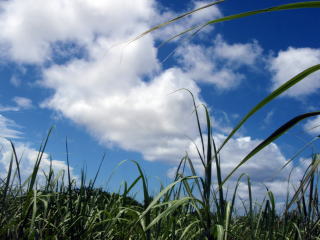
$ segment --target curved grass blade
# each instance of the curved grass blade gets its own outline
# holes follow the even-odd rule
[[[173,182],[170,184],[165,188],[155,197],[154,198],[147,208],[141,215],[139,219],[139,221],[154,207],[161,198],[163,196],[169,191],[177,184],[183,181],[192,179],[199,178],[196,176],[187,176],[189,177],[184,177],[177,180],[178,181]]]
[[[292,198],[290,202],[287,206],[287,211],[291,207],[293,203],[297,200],[301,192],[303,192],[305,186],[309,184],[310,182],[310,180],[320,165],[320,155],[318,154],[317,154],[313,156],[314,158],[312,162],[308,168],[309,170],[306,172],[304,177],[303,178],[299,187]]]
[[[300,149],[299,150],[298,152],[294,154],[294,156],[289,159],[279,171],[279,172],[281,171],[290,163],[298,156],[306,149],[311,145],[317,140],[320,138],[320,134],[319,136],[317,136],[307,143]]]
[[[180,240],[182,240],[187,239],[185,237],[189,232],[192,227],[200,222],[199,220],[196,220],[194,221],[187,226],[184,230],[179,239]]]
[[[217,152],[219,153],[224,146],[230,139],[239,129],[251,116],[267,104],[284,92],[305,78],[309,75],[319,70],[320,70],[320,64],[311,67],[303,71],[282,85],[265,98],[260,102],[246,114],[244,118],[240,121],[228,136],[219,148]]]
[[[159,221],[169,215],[175,211],[178,207],[183,205],[186,204],[192,200],[192,198],[190,197],[185,197],[183,198],[178,200],[174,200],[172,201],[172,205],[166,209],[166,210],[162,212],[156,217],[153,220],[146,228],[145,230],[148,230]]]

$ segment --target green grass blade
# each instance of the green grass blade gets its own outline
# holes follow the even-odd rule
[[[216,224],[215,227],[216,235],[216,239],[219,240],[223,240],[224,238],[224,230],[222,225]]]
[[[127,195],[138,182],[142,177],[140,176],[138,176],[129,187],[128,189],[127,187],[123,194],[125,198]]]
[[[33,171],[31,176],[29,185],[28,190],[28,192],[32,190],[36,181],[37,176],[41,161],[46,147],[50,136],[53,130],[53,127],[51,127],[45,139],[44,144],[40,147],[36,161]]]
[[[18,176],[19,184],[20,189],[21,187],[21,179],[20,166],[16,151],[15,147],[12,141],[10,139],[10,142],[13,152],[16,165]]]
[[[147,181],[143,172],[138,162],[134,161],[132,161],[137,167],[140,175],[141,177],[142,182],[143,186],[144,202],[144,209],[147,209],[149,205],[150,201],[150,198],[148,190]],[[147,226],[149,225],[151,221],[151,217],[150,212],[146,212],[145,217],[145,225]],[[146,238],[147,240],[151,240],[151,234],[150,230],[146,230]]]
[[[185,237],[190,230],[194,225],[199,224],[199,220],[196,220],[194,221],[187,226],[184,230],[179,239],[179,240],[183,240],[187,239]]]
[[[248,219],[250,223],[250,235],[252,240],[254,239],[253,236],[254,231],[253,230],[253,205],[252,192],[251,181],[249,176],[247,176],[248,193],[249,195],[249,211],[248,218],[250,219]]]
[[[6,197],[8,193],[11,177],[12,171],[13,160],[13,156],[12,154],[9,166],[7,175],[5,184],[4,189],[2,195],[3,195],[2,200],[2,207],[4,207],[6,203]]]
[[[88,187],[92,189],[93,189],[95,183],[101,169],[103,163],[105,159],[106,154],[104,153],[101,160],[96,173],[93,181],[92,182],[91,186]]]
[[[175,35],[169,39],[165,41],[165,43],[173,40],[187,33],[189,33],[195,30],[195,33],[193,33],[193,35],[199,32],[201,30],[205,27],[212,24],[234,20],[259,14],[274,12],[288,10],[294,10],[306,8],[320,8],[320,1],[307,1],[305,2],[291,3],[272,7],[263,9],[246,12],[241,13],[228,16],[209,21],[203,24],[191,27]],[[152,29],[155,30],[157,29]]]
[[[165,211],[161,212],[158,216],[154,218],[152,222],[147,226],[145,230],[148,230],[159,221],[172,213],[179,207],[186,204],[191,201],[191,197],[184,197],[184,198],[171,201],[173,202],[171,206],[168,207]]]
[[[192,162],[188,155],[187,154],[187,158],[191,171],[191,172],[193,176],[196,176],[197,174],[194,167]],[[199,179],[197,178],[196,177],[195,182],[197,187],[202,199],[203,202],[204,200],[204,196],[200,186]]]
[[[319,70],[320,70],[320,64],[311,67],[303,71],[285,83],[275,90],[269,95],[260,102],[246,114],[244,118],[240,121],[228,136],[219,148],[218,153],[230,139],[246,121],[254,114],[263,107],[281,94],[283,93],[296,84],[305,78],[309,75]]]
[[[314,157],[316,158],[314,160],[309,167],[309,171],[307,171],[303,179],[302,179],[301,183],[299,187],[292,198],[290,202],[287,206],[287,209],[289,209],[292,205],[295,201],[296,202],[300,194],[303,190],[305,186],[309,183],[310,183],[310,180],[318,168],[319,168],[320,164],[320,155],[318,154],[317,153]]]
[[[225,216],[225,220],[224,231],[225,231],[224,236],[224,240],[228,240],[228,235],[229,225],[231,218],[231,205],[229,201],[226,206]]]
[[[199,177],[193,176],[188,176],[190,177],[185,177],[181,178],[174,182],[170,184],[159,193],[158,195],[154,197],[152,201],[149,205],[147,209],[141,214],[140,219],[144,217],[146,213],[150,211],[157,203],[161,198],[163,196],[177,184],[185,180],[194,179]]]

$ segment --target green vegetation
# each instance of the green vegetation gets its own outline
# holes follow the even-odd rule
[[[311,162],[293,196],[287,198],[285,211],[280,213],[276,209],[276,199],[271,191],[266,190],[266,197],[260,204],[253,201],[250,178],[244,174],[240,176],[233,192],[228,197],[222,184],[228,180],[222,178],[219,155],[211,134],[210,119],[207,111],[207,134],[203,134],[199,125],[203,144],[198,151],[204,167],[204,176],[197,177],[191,160],[187,155],[180,161],[174,181],[166,187],[161,188],[158,195],[152,198],[148,190],[147,180],[142,170],[137,162],[133,162],[137,168],[138,177],[130,184],[125,181],[123,190],[117,194],[111,194],[94,187],[96,178],[102,165],[100,165],[95,179],[87,183],[84,170],[79,181],[71,180],[69,168],[66,177],[64,172],[56,173],[52,170],[52,165],[47,173],[41,174],[39,168],[48,137],[40,149],[39,154],[32,173],[25,181],[21,182],[19,165],[20,161],[12,144],[12,155],[7,174],[0,182],[0,239],[151,239],[294,239],[319,239],[320,231],[319,190],[319,172],[320,154],[314,154]],[[246,178],[248,188],[248,203],[240,210],[236,196],[240,180]],[[140,203],[130,197],[133,188],[140,182],[143,190],[144,202]],[[289,121],[274,133],[279,134],[293,122]],[[216,173],[217,179],[212,179],[211,167],[216,164]],[[184,171],[189,166],[193,176],[184,176]],[[257,147],[257,150],[266,144],[267,140]],[[254,149],[245,159],[249,158],[255,151]],[[40,176],[42,184],[36,183]],[[214,189],[211,184],[221,186]],[[204,143],[206,137],[208,142]]]
[[[250,177],[244,174],[240,176],[232,193],[226,193],[225,184],[239,167],[247,162],[256,154],[300,121],[311,116],[320,115],[319,111],[302,114],[286,122],[247,155],[224,179],[220,165],[220,151],[244,123],[253,115],[271,101],[309,75],[320,69],[320,65],[315,65],[297,75],[278,88],[249,111],[234,129],[218,149],[215,143],[212,133],[209,111],[204,106],[207,122],[205,131],[200,125],[198,108],[193,101],[201,144],[197,149],[204,171],[204,176],[198,176],[188,155],[181,159],[173,183],[161,188],[156,196],[151,197],[148,188],[147,179],[138,163],[133,162],[137,168],[138,177],[131,183],[126,182],[121,192],[117,194],[110,194],[94,187],[96,178],[87,183],[84,170],[79,181],[72,180],[68,169],[67,173],[55,173],[52,168],[42,176],[45,180],[40,184],[36,182],[41,174],[40,166],[50,133],[40,148],[32,174],[25,180],[21,180],[19,165],[20,159],[15,150],[14,144],[12,144],[12,155],[7,174],[0,181],[0,239],[144,239],[148,240],[187,239],[225,240],[230,239],[320,239],[319,182],[319,174],[320,154],[314,154],[300,184],[292,195],[288,195],[283,212],[279,212],[276,207],[277,200],[267,188],[265,198],[260,204],[253,201]],[[187,30],[199,30],[206,25],[261,13],[312,7],[320,7],[320,1],[313,2],[295,3],[221,18]],[[237,194],[238,187],[241,180],[246,180],[248,187],[248,204],[239,209]],[[142,187],[144,200],[141,204],[131,198],[133,189],[139,183]],[[157,26],[139,36],[135,40],[152,31],[173,21]],[[191,170],[192,176],[185,174],[187,168]],[[213,165],[216,172],[213,179]]]

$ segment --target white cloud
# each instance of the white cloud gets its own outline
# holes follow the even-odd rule
[[[90,44],[95,41],[97,35],[115,36],[113,44],[118,43],[132,34],[137,34],[148,27],[147,22],[151,23],[154,15],[153,1],[147,0],[126,1],[128,0],[111,1],[67,0],[44,1],[38,0],[14,0],[10,1],[1,1],[0,6],[0,27],[2,31],[0,39],[1,46],[8,48],[8,54],[13,60],[32,63],[40,63],[50,59],[51,46],[59,41],[73,41],[81,45],[85,45]],[[127,27],[118,27],[123,24]]]
[[[262,49],[257,42],[241,44],[243,43],[227,44],[219,34],[211,47],[205,47],[201,45],[190,44],[181,46],[177,49],[176,54],[178,61],[188,76],[197,81],[205,82],[213,84],[220,89],[231,89],[235,87],[246,77],[238,71],[240,67],[245,66],[254,67],[260,56],[261,58]]]
[[[15,103],[15,106],[2,106],[0,103],[0,112],[16,111],[20,111],[22,109],[29,109],[33,107],[32,102],[32,100],[24,97],[19,97],[17,96],[12,99]]]
[[[319,64],[320,60],[320,49],[306,48],[296,48],[290,47],[286,50],[280,51],[277,56],[270,59],[269,62],[269,70],[271,71],[272,75],[273,90],[292,78],[297,74],[310,67],[314,65]],[[301,96],[305,96],[314,93],[318,91],[320,87],[320,72],[315,72],[300,82],[284,93],[287,96],[293,97],[297,98]]]
[[[198,101],[199,90],[195,83],[189,79],[178,69],[174,68],[166,70],[149,82],[138,80],[131,82],[124,78],[117,78],[117,71],[109,71],[104,65],[104,61],[99,61],[86,65],[76,62],[66,67],[56,66],[46,71],[44,83],[55,87],[55,94],[45,105],[59,111],[77,123],[84,126],[101,142],[108,145],[115,144],[125,149],[143,153],[145,158],[149,160],[161,159],[165,160],[176,159],[187,146],[189,141],[186,135],[192,137],[196,135],[195,120],[192,114],[193,107],[190,96],[186,92],[171,93],[180,88],[188,88],[194,93]],[[67,78],[69,82],[65,85]],[[86,81],[91,78],[91,82]]]
[[[237,70],[241,66],[252,65],[262,50],[256,42],[245,44],[227,44],[220,35],[209,50],[197,45],[184,45],[178,52],[183,68],[172,68],[162,71],[157,58],[157,50],[154,45],[158,35],[149,35],[127,46],[119,46],[114,44],[127,41],[163,17],[154,7],[153,1],[142,0],[136,1],[99,1],[73,0],[69,1],[61,0],[52,1],[48,4],[34,0],[2,2],[1,22],[5,33],[2,41],[10,44],[9,53],[13,60],[40,63],[51,58],[51,52],[57,42],[73,42],[84,47],[87,56],[81,59],[70,59],[65,65],[53,64],[48,68],[43,68],[43,86],[53,89],[54,93],[43,105],[57,111],[66,117],[83,126],[99,141],[108,146],[115,144],[124,149],[141,152],[147,160],[172,160],[177,161],[189,144],[189,140],[186,135],[193,139],[198,135],[194,117],[191,113],[193,108],[190,96],[181,92],[169,95],[173,91],[182,88],[187,88],[195,94],[197,102],[201,103],[199,89],[195,81],[208,81],[223,89],[235,87],[243,77]],[[218,8],[214,6],[191,16],[185,22],[194,25],[223,15]],[[195,2],[194,9],[208,2]],[[184,20],[177,24],[184,28]],[[218,48],[223,48],[226,53],[222,53]],[[191,70],[185,71],[189,65]]]
[[[202,103],[197,82],[201,81],[210,83],[221,89],[229,89],[237,86],[244,77],[239,70],[243,66],[252,67],[261,55],[262,50],[257,42],[228,44],[219,35],[210,48],[192,44],[180,46],[177,53],[181,66],[163,70],[157,58],[157,50],[154,46],[156,40],[163,39],[188,27],[185,23],[197,24],[223,15],[217,7],[210,8],[157,33],[151,34],[127,46],[115,45],[127,41],[163,18],[174,13],[159,14],[154,7],[154,1],[144,0],[95,1],[81,0],[59,0],[51,1],[29,0],[0,1],[0,27],[2,31],[0,42],[7,50],[7,54],[12,60],[27,63],[42,63],[53,58],[52,51],[58,52],[59,44],[74,43],[76,50],[83,50],[87,55],[82,58],[71,57],[65,65],[52,63],[49,68],[43,67],[42,85],[53,90],[53,95],[49,97],[43,105],[56,111],[88,130],[98,141],[107,146],[116,145],[124,149],[142,153],[145,159],[152,161],[161,160],[178,162],[187,149],[195,159],[195,153],[187,136],[196,141],[198,135],[190,96],[184,92],[170,93],[181,88],[187,88],[194,93],[197,103]],[[269,181],[286,160],[276,144],[271,144],[267,149],[243,166],[238,172],[247,172],[257,182]],[[224,174],[232,170],[244,155],[261,141],[247,137],[236,137],[230,141],[221,154]],[[26,163],[31,168],[35,151],[26,144],[19,144],[19,153],[25,149]],[[2,129],[4,136],[8,137],[18,135],[4,123]],[[58,169],[65,169],[64,162],[54,162]],[[216,134],[218,145],[225,136]],[[281,176],[276,179],[283,183],[285,178]],[[206,2],[197,2],[194,7],[200,6]],[[2,157],[2,162],[8,163],[7,158]],[[2,122],[7,121],[0,118],[0,131]],[[271,70],[278,71],[275,64]],[[8,156],[9,150],[4,152]]]
[[[303,127],[305,131],[311,135],[320,135],[320,116],[318,116],[312,119],[309,119],[304,125]]]
[[[186,45],[188,46],[179,47],[176,54],[181,65],[187,75],[196,81],[205,82],[210,83],[219,88],[224,89],[233,88],[239,84],[239,83],[244,77],[242,74],[236,73],[231,69],[224,68],[220,69],[217,69],[216,62],[213,58],[212,52],[208,49],[202,46],[198,45]]]
[[[13,101],[18,105],[16,106],[22,109],[28,109],[33,107],[32,102],[32,100],[24,97],[19,97],[17,96],[13,98]]]
[[[185,135],[195,136],[195,131],[191,100],[187,93],[168,94],[180,88],[187,88],[193,92],[199,102],[199,89],[193,79],[186,76],[179,68],[174,68],[161,72],[157,57],[157,50],[154,46],[157,37],[150,35],[126,46],[117,44],[127,41],[163,18],[155,7],[155,2],[147,0],[130,1],[126,0],[115,1],[61,0],[47,2],[36,0],[13,0],[6,2],[1,2],[0,25],[3,33],[0,38],[0,42],[7,47],[7,54],[12,60],[28,63],[42,63],[53,58],[53,53],[58,54],[59,46],[71,43],[75,43],[75,48],[81,47],[86,53],[85,58],[71,58],[66,65],[53,64],[48,68],[43,67],[43,78],[42,85],[54,90],[53,96],[47,100],[43,106],[47,106],[61,113],[84,127],[101,142],[107,145],[115,144],[125,149],[142,152],[147,160],[167,159],[180,154],[181,149],[185,149],[188,144],[188,139]],[[196,24],[202,21],[221,16],[219,9],[215,6],[189,17],[188,22]],[[193,8],[198,7],[208,2],[195,2]],[[179,27],[185,27],[182,20]]]
[[[0,114],[0,138],[9,138],[11,139],[18,138],[21,136],[21,132],[12,128],[17,128],[17,126],[14,121],[11,120],[7,118]]]
[[[262,57],[262,54],[263,50],[256,40],[255,40],[251,43],[241,43],[229,44],[225,42],[221,35],[218,35],[215,41],[213,52],[217,57],[225,60],[231,65],[243,65],[254,66],[257,60]]]
[[[264,149],[251,159],[238,170],[238,173],[246,173],[255,181],[259,181],[273,178],[277,170],[278,170],[286,163],[286,159],[276,144],[272,143]],[[236,166],[248,153],[258,145],[262,141],[259,139],[253,139],[248,136],[243,136],[230,139],[229,141],[220,152],[221,162],[221,166],[224,170],[225,175],[233,170]],[[215,134],[214,138],[217,146],[220,146],[226,137],[225,135],[219,134]],[[197,159],[197,154],[196,149],[190,144],[189,150],[190,154],[193,158]],[[197,139],[196,143],[199,147],[200,139]],[[197,160],[199,167],[201,163]],[[233,177],[237,179],[237,176]]]

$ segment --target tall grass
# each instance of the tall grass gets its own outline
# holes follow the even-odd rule
[[[250,176],[241,173],[230,195],[225,186],[236,171],[256,154],[299,122],[309,117],[320,115],[319,111],[302,114],[284,123],[244,157],[230,173],[222,173],[220,153],[223,148],[245,122],[264,106],[302,80],[320,69],[320,64],[307,69],[289,80],[252,108],[233,129],[221,146],[217,146],[212,134],[210,114],[205,105],[206,130],[200,124],[198,108],[191,92],[201,145],[196,147],[204,171],[203,175],[198,176],[191,158],[186,154],[179,163],[173,182],[160,188],[158,194],[151,198],[149,191],[147,179],[140,165],[133,161],[137,171],[137,178],[131,183],[125,182],[122,191],[117,193],[108,193],[94,186],[98,175],[102,167],[103,157],[93,180],[87,181],[85,169],[82,169],[79,182],[71,178],[69,166],[68,143],[66,139],[67,165],[67,172],[55,172],[51,162],[49,170],[42,175],[43,181],[39,182],[41,163],[51,131],[41,146],[31,176],[22,180],[20,170],[21,156],[17,155],[14,145],[11,141],[12,153],[6,175],[0,179],[0,239],[144,239],[171,240],[196,239],[217,240],[238,239],[320,239],[319,184],[319,173],[320,155],[315,153],[298,186],[294,186],[294,193],[289,193],[290,186],[282,213],[276,208],[277,200],[272,191],[266,189],[265,199],[255,203]],[[295,3],[224,17],[187,30],[183,33],[193,30],[198,30],[209,24],[275,11],[314,7],[320,7],[320,1]],[[237,198],[239,183],[245,181],[248,188],[248,205]],[[194,10],[153,28],[138,36],[135,40],[157,29],[189,15],[198,10]],[[134,189],[140,185],[143,193],[143,203],[133,200]],[[213,3],[199,9],[209,8]],[[215,169],[215,175],[211,169]]]
[[[220,161],[212,138],[203,135],[203,139],[209,139],[205,146],[206,152],[199,153],[199,157],[204,158],[204,176],[197,176],[192,161],[188,155],[181,159],[173,182],[167,186],[160,189],[158,194],[152,198],[149,193],[146,177],[138,163],[134,162],[137,168],[137,178],[130,184],[125,182],[123,190],[117,194],[109,193],[94,187],[94,183],[100,169],[101,163],[93,181],[87,181],[84,169],[79,181],[72,180],[69,174],[55,172],[51,165],[47,173],[43,175],[39,172],[42,158],[42,154],[45,150],[46,143],[39,149],[39,156],[30,177],[20,182],[18,172],[20,161],[15,161],[15,147],[12,143],[12,154],[7,174],[0,182],[0,239],[225,239],[319,239],[320,229],[319,194],[319,174],[320,154],[312,154],[312,160],[294,193],[287,197],[285,208],[284,212],[279,212],[276,207],[277,200],[271,191],[267,189],[265,199],[259,203],[254,202],[250,177],[244,174],[240,175],[232,193],[227,197],[222,184]],[[237,198],[237,191],[240,181],[246,179],[248,189],[248,198],[249,204],[241,204]],[[134,187],[140,184],[143,190],[144,200],[140,203],[132,198]],[[208,169],[212,164],[216,165],[216,179],[212,179],[212,172]],[[191,170],[192,176],[185,176],[187,166]],[[210,119],[208,118],[208,129],[204,135],[210,133]],[[45,177],[41,184],[37,184],[39,177]],[[214,189],[213,184],[219,186]]]

